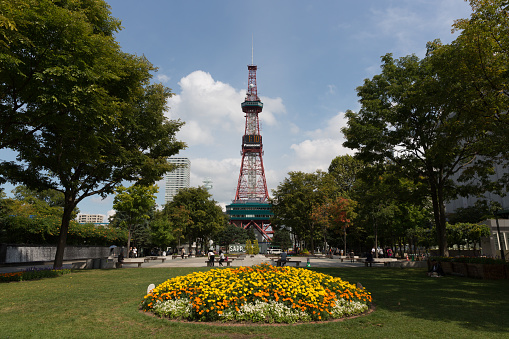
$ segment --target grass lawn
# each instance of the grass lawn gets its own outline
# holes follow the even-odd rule
[[[374,268],[317,268],[313,270],[339,277],[352,283],[360,282],[373,294],[376,311],[368,315],[339,322],[275,326],[231,326],[227,324],[217,326],[169,321],[149,316],[138,311],[138,307],[150,283],[158,284],[169,278],[209,268],[133,268],[118,270],[93,270],[79,271],[56,278],[0,284],[0,338],[122,337],[139,338],[145,337],[158,338],[370,338],[445,338],[509,338],[509,281],[478,280],[457,277],[427,278],[424,269]]]

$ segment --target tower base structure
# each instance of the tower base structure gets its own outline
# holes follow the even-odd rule
[[[270,219],[273,215],[271,209],[271,205],[269,202],[247,201],[238,200],[232,202],[232,204],[226,206],[226,212],[230,218],[230,223],[238,227],[245,229],[252,228],[258,231],[264,241],[270,242],[272,240],[273,232]]]

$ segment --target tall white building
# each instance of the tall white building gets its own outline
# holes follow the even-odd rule
[[[169,158],[168,161],[170,163],[179,166],[173,171],[165,174],[165,204],[172,201],[174,196],[175,196],[181,188],[190,188],[190,171],[191,163],[188,158]]]

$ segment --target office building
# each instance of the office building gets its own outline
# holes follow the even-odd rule
[[[174,170],[165,174],[165,204],[172,201],[174,196],[175,196],[181,188],[190,188],[190,171],[191,163],[188,158],[169,158],[168,161],[172,164],[179,166]]]

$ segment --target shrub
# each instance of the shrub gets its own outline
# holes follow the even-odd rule
[[[66,274],[71,273],[71,269],[61,269],[43,268],[39,268],[33,267],[26,270],[18,272],[0,274],[0,282],[22,281],[38,279],[54,277],[60,276]]]

